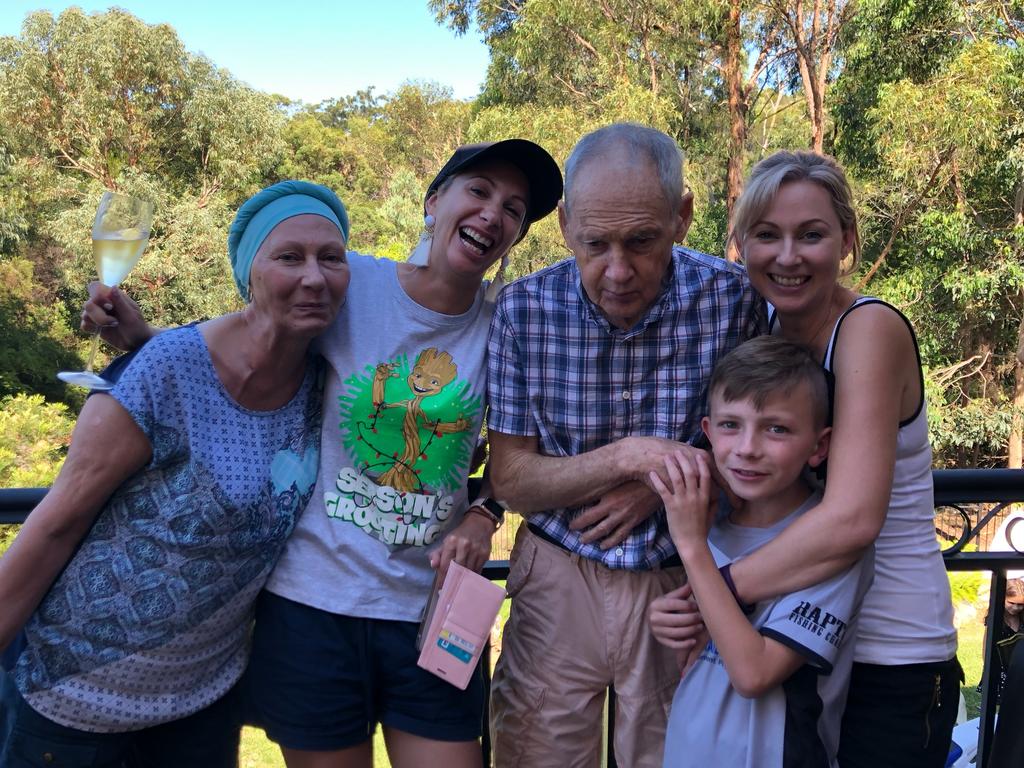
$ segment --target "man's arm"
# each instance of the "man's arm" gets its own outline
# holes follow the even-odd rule
[[[149,440],[124,408],[111,396],[98,394],[88,399],[77,422],[67,458],[50,491],[28,517],[14,542],[0,561],[0,651],[6,647],[29,618],[69,560],[105,502],[124,480],[146,465],[152,453]]]
[[[536,436],[515,436],[491,431],[489,435],[491,450],[490,471],[496,497],[527,518],[530,513],[563,507],[599,502],[573,522],[573,529],[591,528],[585,535],[588,541],[600,540],[602,547],[607,548],[621,542],[633,527],[661,507],[658,498],[644,482],[651,471],[662,471],[665,456],[678,451],[699,452],[691,446],[658,437],[637,437],[625,438],[577,456],[555,457],[540,454]]]
[[[626,438],[576,456],[556,457],[540,454],[537,436],[519,436],[490,431],[491,459],[491,478],[497,496],[518,512],[527,513],[594,502],[607,492],[625,483],[643,478],[665,454],[680,447],[679,443],[659,438]]]

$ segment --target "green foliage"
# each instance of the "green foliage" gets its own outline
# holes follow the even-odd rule
[[[891,266],[877,283],[878,292],[903,307],[918,331],[929,384],[929,412],[933,445],[939,464],[959,466],[998,466],[1005,454],[1012,414],[1013,363],[1020,317],[1020,297],[1024,288],[1024,276],[1018,246],[1003,239],[964,210],[932,210],[922,213],[906,231],[892,254]]]
[[[869,113],[878,103],[881,88],[886,84],[896,82],[921,83],[939,71],[963,45],[963,36],[957,32],[961,19],[960,4],[953,0],[860,0],[855,14],[845,29],[843,50],[846,61],[835,87],[833,115],[837,126],[836,151],[848,168],[862,172],[879,169],[879,156],[871,135]]]
[[[50,485],[60,469],[68,446],[73,425],[73,420],[66,405],[59,403],[47,403],[40,395],[18,395],[0,400],[0,487],[41,487]]]
[[[28,234],[28,222],[24,210],[23,195],[19,194],[19,184],[11,170],[15,159],[0,143],[0,256],[13,252]]]
[[[93,267],[88,230],[101,189],[112,186],[155,201],[157,211],[150,246],[125,286],[156,324],[174,325],[239,307],[224,254],[226,229],[236,207],[258,187],[283,178],[306,178],[336,188],[351,212],[353,249],[403,259],[421,232],[423,191],[458,144],[520,136],[536,140],[562,161],[582,134],[614,120],[633,120],[665,129],[686,149],[685,179],[696,205],[687,245],[721,255],[726,238],[726,166],[730,150],[725,34],[730,7],[740,9],[742,76],[750,85],[745,114],[747,167],[775,149],[806,146],[810,130],[802,84],[781,18],[792,6],[709,0],[529,0],[497,4],[466,0],[428,0],[438,20],[460,34],[479,29],[492,54],[482,97],[462,102],[439,84],[412,81],[385,95],[369,89],[310,105],[254,92],[208,59],[188,52],[171,26],[148,25],[123,10],[29,14],[19,36],[0,39],[0,319],[8,330],[0,344],[0,395],[33,393],[78,404],[52,377],[56,369],[76,366],[87,339],[73,330]],[[1024,299],[1024,233],[1017,202],[1024,178],[1024,12],[1020,3],[895,0],[860,0],[841,34],[826,99],[834,124],[827,142],[845,163],[858,197],[865,261],[852,281],[902,307],[917,328],[925,364],[932,435],[939,465],[995,466],[1004,460],[1011,425],[1017,331]],[[521,276],[568,256],[555,215],[535,224],[512,253],[508,276]]]
[[[964,572],[952,572],[948,573],[953,605],[968,604],[973,604],[977,602],[980,590],[985,580],[982,572],[974,571],[966,571]]]
[[[713,201],[707,201],[696,206],[694,218],[687,236],[686,242],[687,246],[709,254],[723,254],[728,233],[728,220],[726,207],[724,198]]]
[[[68,407],[61,403],[48,403],[39,395],[19,395],[0,398],[0,487],[46,487],[52,483],[63,462],[70,439],[73,423]],[[7,549],[17,532],[18,526],[0,525],[0,555]]]
[[[137,299],[149,321],[161,326],[170,326],[219,315],[240,307],[241,303],[231,278],[226,251],[226,229],[234,213],[227,200],[218,196],[205,203],[190,194],[172,195],[146,175],[125,178],[122,188],[130,194],[154,201],[156,213],[150,243],[137,266],[121,286]],[[63,250],[55,269],[63,295],[67,297],[69,312],[79,308],[86,297],[86,284],[97,277],[89,233],[101,191],[98,186],[90,185],[77,206],[67,208],[46,225],[45,231]]]
[[[1024,282],[1024,232],[1017,223],[1016,194],[1024,182],[1020,126],[1024,125],[1021,95],[1024,84],[1019,46],[1007,44],[993,6],[913,3],[899,0],[865,2],[851,29],[847,49],[851,57],[837,86],[839,147],[848,168],[861,175],[861,201],[866,211],[865,268],[877,259],[877,271],[867,289],[897,303],[915,324],[927,370],[931,428],[937,463],[947,466],[1000,466],[1005,460],[1014,409],[1012,401]]]
[[[276,155],[277,128],[281,119],[269,97],[251,91],[205,59],[188,53],[170,25],[148,25],[121,9],[89,15],[74,7],[55,17],[43,10],[27,16],[20,37],[0,38],[0,121],[8,133],[11,149],[22,155],[29,155],[115,189],[124,172],[146,169],[179,187],[183,184],[210,194],[222,188],[241,195],[253,191],[268,159]]]
[[[987,160],[987,154],[998,147],[1003,137],[1003,116],[1013,112],[1003,83],[1010,58],[1006,50],[989,42],[979,42],[968,47],[938,75],[920,84],[907,80],[884,84],[878,89],[878,105],[868,112],[875,147],[889,173],[898,181],[927,178],[937,163],[944,162],[949,171],[969,175],[976,173]]]
[[[285,120],[271,97],[251,90],[201,56],[188,53],[170,25],[149,26],[121,9],[88,15],[73,7],[56,18],[45,11],[28,15],[21,36],[0,39],[0,120],[13,161],[0,163],[0,188],[16,191],[0,205],[0,251],[18,252],[34,262],[36,274],[69,319],[78,315],[87,282],[96,276],[87,232],[102,188],[114,188],[155,201],[156,217],[149,248],[125,286],[137,296],[152,322],[167,325],[217,315],[238,306],[224,256],[225,229],[237,204],[257,189],[285,149],[280,130]],[[25,390],[53,395],[52,387],[29,385]]]
[[[82,363],[73,350],[74,340],[59,306],[54,306],[51,295],[35,281],[32,263],[23,259],[0,260],[0,325],[3,329],[0,339],[0,398],[27,391],[42,393],[52,400],[64,399],[67,395],[65,388],[55,377],[56,371],[63,369],[77,369]]]

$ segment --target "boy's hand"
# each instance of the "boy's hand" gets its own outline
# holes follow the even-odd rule
[[[650,473],[651,484],[661,497],[665,507],[669,531],[682,557],[688,544],[705,543],[712,521],[711,491],[713,483],[706,456],[703,452],[690,454],[679,451],[665,458],[665,470],[668,477],[668,485],[655,473]]]
[[[707,641],[706,631],[696,601],[692,599],[692,590],[688,583],[655,599],[650,605],[648,617],[652,633],[662,645],[677,650],[685,659],[699,642],[702,650]]]

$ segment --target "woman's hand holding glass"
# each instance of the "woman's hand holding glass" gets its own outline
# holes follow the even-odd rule
[[[101,198],[94,220],[92,230],[93,252],[101,284],[112,289],[117,287],[139,260],[148,242],[153,218],[153,207],[152,203],[118,193],[106,191]],[[98,350],[99,334],[95,333],[85,369],[81,371],[63,371],[58,373],[58,378],[70,384],[97,390],[108,390],[114,385],[93,372],[93,363]]]
[[[83,307],[80,326],[81,330],[87,333],[98,334],[108,344],[122,351],[129,352],[141,347],[157,332],[145,319],[138,304],[119,288],[109,288],[98,281],[94,281],[88,284],[89,299]]]

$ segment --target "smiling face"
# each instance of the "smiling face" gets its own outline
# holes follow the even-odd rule
[[[709,415],[702,420],[702,426],[711,444],[717,467],[733,492],[763,512],[772,511],[784,516],[797,507],[807,495],[807,488],[798,480],[805,465],[818,466],[827,454],[829,429],[816,427],[813,413],[811,389],[805,381],[795,387],[769,396],[759,409],[750,397],[727,402],[719,390],[711,393]]]
[[[334,319],[346,293],[350,278],[344,241],[338,228],[326,218],[311,214],[304,214],[284,220],[273,229],[260,246],[254,258],[250,275],[251,310],[267,315],[277,327],[304,337],[311,337],[325,330]]]
[[[853,232],[843,230],[828,191],[817,183],[803,180],[783,184],[766,210],[742,236],[742,253],[750,279],[756,290],[775,307],[782,317],[811,314],[828,305],[836,286],[843,258],[850,253],[853,243]]]
[[[677,204],[666,199],[653,163],[638,163],[624,152],[614,151],[580,168],[573,187],[572,199],[559,206],[559,222],[567,245],[574,253],[585,291],[609,322],[619,328],[628,329],[639,320],[660,294],[672,257],[672,243],[684,239],[692,216],[692,196],[686,195]]]
[[[524,225],[529,191],[526,177],[517,167],[508,163],[497,162],[478,165],[463,171],[448,181],[426,200],[426,211],[435,217],[430,267],[451,275],[455,279],[482,280],[485,271],[504,256],[516,241]]]
[[[435,348],[429,348],[418,355],[413,368],[407,379],[409,387],[417,397],[428,397],[439,392],[457,377],[457,367],[448,352],[440,352]]]

